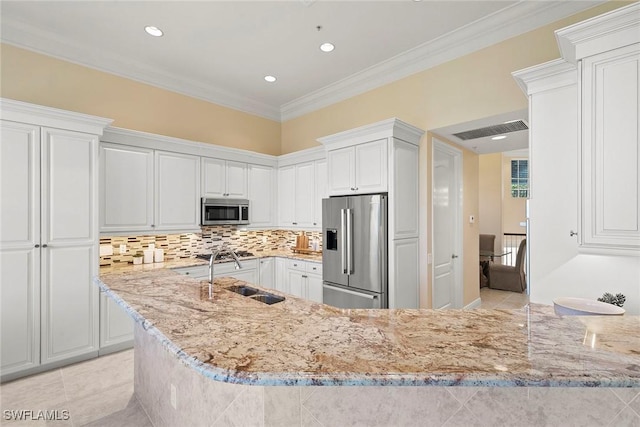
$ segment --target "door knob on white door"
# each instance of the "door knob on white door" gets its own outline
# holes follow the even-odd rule
[[[458,258],[458,256],[454,254],[452,254],[451,258],[454,259]]]

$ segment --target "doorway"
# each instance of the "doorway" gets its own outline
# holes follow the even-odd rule
[[[432,241],[433,262],[432,277],[432,309],[462,308],[463,302],[463,279],[462,275],[463,257],[462,232],[462,151],[433,137],[432,168]]]

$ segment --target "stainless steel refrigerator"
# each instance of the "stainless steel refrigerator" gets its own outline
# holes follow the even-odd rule
[[[342,308],[388,308],[387,205],[387,196],[381,194],[371,195],[334,197],[323,199],[323,213],[322,217],[323,235],[323,303]]]

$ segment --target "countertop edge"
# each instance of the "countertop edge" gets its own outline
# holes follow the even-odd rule
[[[310,374],[306,376],[302,373],[291,374],[287,373],[272,374],[268,373],[250,373],[239,371],[224,370],[202,362],[182,350],[150,322],[148,321],[96,276],[94,281],[105,294],[123,308],[128,315],[148,333],[156,339],[183,364],[190,367],[204,376],[213,380],[233,384],[264,386],[461,386],[484,387],[584,387],[592,388],[613,387],[640,387],[640,380],[631,378],[623,379],[566,378],[550,379],[534,379],[522,378],[516,379],[492,378],[486,374],[478,375],[460,375],[450,374],[418,376],[414,374],[403,375],[399,374],[371,375],[337,378],[335,373],[327,377],[320,374]]]

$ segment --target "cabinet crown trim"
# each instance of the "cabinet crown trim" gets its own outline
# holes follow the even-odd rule
[[[571,63],[575,63],[582,58],[605,51],[640,42],[640,3],[636,2],[629,5],[567,27],[554,31],[563,58]]]
[[[327,150],[345,147],[384,138],[395,137],[411,144],[418,145],[425,131],[402,121],[396,118],[392,118],[381,121],[316,139],[324,145]]]
[[[264,154],[242,149],[221,146],[208,143],[187,140],[179,138],[133,130],[114,127],[108,127],[100,141],[166,151],[241,162],[259,164],[269,166],[275,166],[277,161],[277,157],[272,155]]]
[[[577,69],[575,65],[568,62],[563,59],[558,59],[513,72],[512,75],[521,89],[527,95],[531,95],[537,93],[577,84]]]
[[[278,156],[278,167],[287,166],[305,162],[320,160],[326,160],[326,150],[321,146],[317,146],[319,147],[315,147],[294,152],[285,154]]]
[[[6,120],[33,124],[41,126],[78,131],[98,135],[102,135],[104,129],[112,123],[112,119],[105,118],[43,106],[5,98],[0,98],[0,110],[2,113],[2,118]]]

